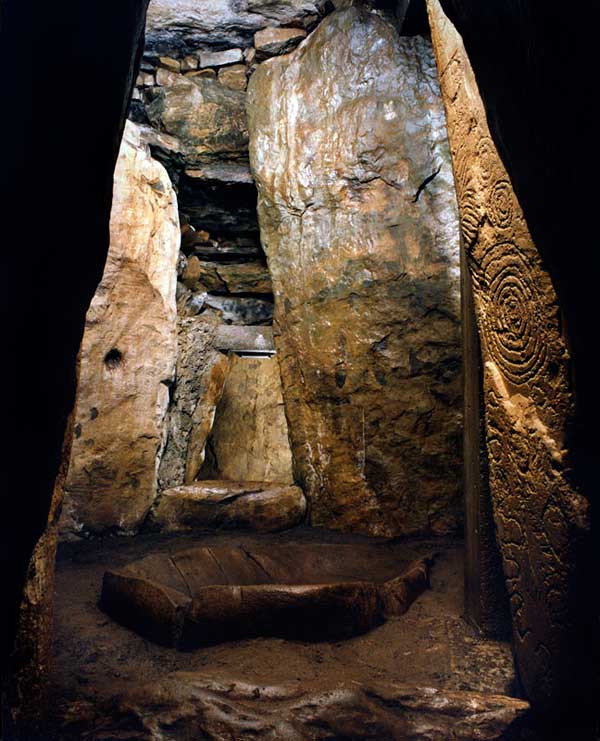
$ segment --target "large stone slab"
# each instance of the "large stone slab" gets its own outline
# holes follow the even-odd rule
[[[203,291],[227,294],[270,294],[272,290],[270,275],[266,265],[259,261],[250,261],[242,263],[221,263],[200,260],[197,256],[193,255],[188,260],[187,266],[182,277],[182,282],[194,292]]]
[[[512,610],[514,646],[521,680],[533,707],[548,719],[568,706],[569,698],[579,698],[585,694],[582,650],[589,650],[586,637],[582,637],[577,612],[588,590],[579,573],[589,526],[588,503],[571,484],[571,459],[566,446],[574,411],[574,397],[569,352],[565,342],[561,312],[551,278],[530,233],[519,201],[490,133],[477,83],[461,38],[436,0],[428,0],[430,20],[447,117],[463,236],[472,285],[484,368],[485,417],[491,491],[497,532]]]
[[[187,167],[192,167],[206,158],[217,157],[240,157],[246,154],[248,143],[245,110],[245,93],[226,88],[216,80],[202,77],[188,77],[172,73],[168,86],[155,88],[152,101],[147,107],[147,112],[152,125],[180,142]]]
[[[152,0],[148,10],[146,33],[146,49],[164,53],[174,53],[178,56],[187,51],[194,52],[198,49],[225,49],[230,47],[251,45],[254,33],[262,28],[278,24],[285,25],[311,24],[323,10],[326,4],[323,0],[246,0],[234,3],[223,0],[212,0],[200,3],[196,0]]]
[[[384,535],[452,531],[461,521],[461,424],[458,220],[442,105],[431,46],[424,38],[399,38],[394,28],[376,12],[358,6],[335,12],[323,20],[315,32],[292,54],[263,63],[252,76],[248,96],[251,164],[259,192],[259,221],[275,292],[275,332],[296,473],[310,499],[313,524]]]
[[[228,351],[233,351],[239,353],[261,353],[270,354],[274,353],[274,343],[272,327],[247,327],[228,325],[223,325],[218,328],[215,339],[216,347],[221,350]]]
[[[310,544],[271,545],[261,548],[200,547],[174,553],[154,553],[120,570],[109,570],[104,575],[101,599],[101,607],[116,620],[156,642],[178,648],[186,648],[257,636],[272,636],[301,640],[339,640],[363,633],[382,623],[389,617],[403,614],[429,583],[429,558],[399,566],[395,576],[379,583],[374,576],[364,577],[366,567],[370,574],[377,574],[377,564],[358,563],[355,573],[339,578],[340,549],[345,547]]]
[[[236,481],[266,481],[293,484],[292,458],[288,432],[288,426],[284,410],[280,372],[276,357],[242,357],[234,356],[217,411],[209,440],[210,454],[203,477],[220,478]]]
[[[80,369],[72,451],[66,486],[62,529],[71,533],[87,532],[98,533],[108,530],[134,531],[140,526],[156,495],[158,463],[163,444],[164,422],[169,396],[168,387],[174,376],[177,349],[175,293],[177,260],[180,240],[176,197],[165,168],[151,158],[135,124],[127,123],[114,176],[114,192],[110,226],[110,247],[105,271],[86,317],[86,326],[80,354]]]
[[[199,529],[228,529],[253,530],[261,532],[276,532],[301,524],[306,512],[306,501],[302,491],[298,486],[257,482],[213,481],[205,480],[163,491],[152,517],[153,526],[165,532],[181,532]]]
[[[222,394],[229,365],[228,357],[214,347],[215,336],[219,323],[218,318],[204,315],[197,317],[180,317],[177,324],[178,353],[175,377],[168,409],[166,428],[166,442],[159,469],[159,485],[162,490],[193,482],[204,461],[205,447],[213,422],[216,409]]]

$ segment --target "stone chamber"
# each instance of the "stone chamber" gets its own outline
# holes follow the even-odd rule
[[[0,27],[7,67],[16,70],[6,87],[7,116],[3,198],[21,240],[32,211],[32,172],[53,173],[33,211],[46,229],[30,244],[29,276],[36,288],[23,303],[22,282],[10,280],[6,290],[9,405],[3,555],[8,626],[3,636],[2,739],[583,739],[597,739],[597,587],[593,575],[594,395],[590,355],[592,278],[575,251],[590,242],[591,164],[586,145],[591,38],[581,16],[512,2],[481,4],[448,0],[284,0],[248,4],[197,0],[128,0],[119,4],[66,2],[38,13],[32,28],[23,5],[5,0]],[[23,65],[13,61],[26,36],[36,47]],[[8,249],[4,274],[12,276],[23,263]],[[35,159],[27,135],[37,130]],[[26,441],[36,429],[36,456]]]

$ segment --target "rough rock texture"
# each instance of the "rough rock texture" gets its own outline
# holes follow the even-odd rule
[[[352,567],[340,578],[340,546],[314,545],[273,546],[260,548],[198,547],[169,554],[158,552],[118,570],[109,570],[104,574],[100,606],[114,619],[157,643],[186,649],[248,637],[273,636],[306,641],[339,640],[363,633],[382,623],[389,617],[402,615],[429,584],[429,559],[421,559],[401,568],[389,579],[380,583],[362,574],[365,564],[359,561],[360,571],[353,573]]]
[[[565,440],[574,409],[568,351],[564,341],[556,293],[532,238],[513,187],[490,134],[477,85],[462,40],[435,0],[427,1],[447,117],[463,235],[472,283],[484,364],[485,406],[491,494],[512,612],[514,645],[521,679],[535,710],[551,713],[565,693],[568,697],[578,676],[578,627],[573,609],[578,582],[577,563],[581,541],[588,528],[587,502],[568,484],[569,466]]]
[[[258,227],[256,211],[256,189],[250,178],[248,164],[245,160],[226,160],[224,154],[211,163],[204,161],[200,163],[194,160],[190,160],[191,169],[187,169],[180,177],[178,194],[181,209],[189,216],[191,224],[199,229],[205,229],[215,234],[255,236],[258,244]],[[244,154],[247,144],[239,149]],[[245,95],[234,91],[228,91],[237,95]]]
[[[255,298],[221,295],[210,295],[203,291],[195,295],[180,283],[183,290],[178,296],[179,313],[185,317],[193,317],[208,308],[214,311],[223,323],[245,326],[267,326],[272,324],[273,312],[273,301],[268,297]],[[208,316],[206,311],[203,316]]]
[[[229,89],[213,79],[202,77],[189,77],[172,73],[168,86],[155,89],[155,97],[146,109],[151,123],[162,131],[177,138],[182,147],[187,165],[191,166],[197,161],[201,161],[203,157],[219,156],[240,156],[246,153],[248,144],[245,111],[245,95],[241,92]]]
[[[2,252],[2,288],[3,349],[10,360],[2,364],[2,387],[8,390],[3,407],[5,471],[3,477],[0,559],[3,576],[0,646],[0,671],[3,690],[2,735],[6,738],[39,738],[45,735],[44,721],[47,659],[51,658],[54,552],[53,543],[62,494],[55,478],[64,476],[63,459],[65,435],[76,392],[76,361],[83,333],[86,311],[101,277],[109,245],[109,223],[113,172],[119,149],[128,98],[136,73],[136,61],[143,33],[146,4],[144,0],[113,5],[93,0],[85,4],[85,18],[72,22],[81,7],[69,2],[52,7],[43,3],[32,13],[22,5],[3,4],[0,27],[2,67],[19,58],[27,47],[36,48],[44,62],[37,67],[35,93],[30,86],[29,67],[17,62],[2,91],[5,110],[19,111],[18,115],[2,117],[2,140],[11,143],[3,149],[0,183],[5,248]],[[43,225],[45,239],[26,239],[28,298],[22,302],[23,282],[18,279],[24,256],[17,235],[35,223]],[[33,208],[31,175],[37,171],[47,175],[43,193]],[[15,655],[14,646],[17,619],[29,624],[18,638],[20,644]],[[19,715],[19,729],[11,728],[12,713]],[[95,94],[81,94],[89,86],[94,86]],[[30,663],[28,668],[17,663],[21,658]],[[35,450],[23,441],[33,438]],[[43,126],[44,111],[51,113]]]
[[[218,328],[215,340],[215,344],[218,349],[226,351],[245,352],[270,353],[274,353],[274,342],[272,328],[268,327],[245,327],[224,325]]]
[[[306,33],[303,29],[291,28],[266,28],[256,33],[254,39],[254,43],[257,53],[257,58],[260,59],[272,55],[284,54],[289,51],[300,41],[306,37]]]
[[[329,15],[295,53],[263,63],[251,78],[248,95],[251,163],[259,191],[259,220],[276,296],[275,331],[296,472],[310,499],[313,524],[389,535],[450,531],[459,525],[461,506],[461,426],[458,225],[443,111],[430,44],[422,38],[402,39],[379,14],[356,6]]]
[[[220,478],[236,481],[257,481],[293,483],[292,458],[288,434],[288,427],[284,411],[280,373],[276,357],[258,358],[233,356],[221,400],[217,409],[209,443],[211,456],[207,458],[207,464],[203,477]]]
[[[57,566],[57,609],[54,670],[52,688],[56,720],[48,736],[70,741],[81,741],[90,731],[111,739],[135,730],[141,738],[150,738],[148,727],[140,727],[137,717],[120,713],[126,707],[125,698],[142,691],[148,699],[172,672],[199,672],[203,680],[252,685],[252,689],[283,685],[305,696],[344,684],[356,687],[385,683],[430,688],[432,697],[446,697],[445,693],[461,692],[463,712],[469,712],[470,692],[510,696],[514,691],[514,665],[509,644],[485,640],[463,620],[463,550],[460,541],[411,539],[381,540],[315,528],[301,528],[274,534],[224,532],[190,536],[182,533],[147,535],[130,538],[95,539],[62,546]],[[436,551],[429,588],[415,601],[407,613],[349,641],[308,643],[267,638],[218,644],[198,651],[178,652],[147,641],[134,632],[105,617],[98,605],[98,589],[106,570],[116,570],[159,550],[166,554],[197,546],[243,548],[251,553],[257,548],[264,552],[282,544],[334,545],[337,578],[353,574],[371,581],[384,581],[398,574],[410,563]],[[168,709],[149,710],[148,723],[159,714],[196,717],[184,694],[168,701]],[[161,733],[179,735],[178,723],[167,729],[161,719]],[[452,739],[452,732],[439,733],[436,741]],[[225,738],[240,738],[235,730],[221,732]],[[352,718],[351,703],[344,705],[345,718]],[[299,738],[311,737],[299,727]],[[203,737],[195,729],[190,738]]]
[[[201,68],[212,67],[217,67],[225,65],[229,65],[239,63],[243,61],[243,53],[241,49],[237,48],[234,48],[221,51],[202,52],[199,57],[199,65]]]
[[[204,450],[207,436],[212,426],[215,410],[222,393],[229,359],[214,348],[214,337],[219,323],[216,317],[185,317],[178,320],[178,353],[175,379],[168,411],[166,442],[159,469],[159,485],[162,490],[193,481],[204,460]]]
[[[250,46],[255,31],[276,24],[311,25],[327,4],[322,0],[245,0],[235,3],[224,0],[212,0],[208,3],[200,3],[196,0],[152,0],[148,12],[146,31],[146,49],[167,53],[194,51],[198,49],[223,48],[237,46]]]
[[[80,357],[80,371],[71,459],[65,492],[63,529],[76,533],[82,530],[97,533],[107,530],[133,531],[140,526],[156,494],[158,460],[163,443],[164,419],[168,402],[168,385],[173,379],[176,355],[175,270],[180,241],[176,197],[167,173],[162,166],[151,158],[135,124],[127,123],[114,176],[114,194],[110,225],[110,247],[105,271],[88,312]]]
[[[10,703],[10,720],[17,728],[31,726],[39,722],[47,711],[48,693],[48,681],[52,665],[53,649],[53,601],[48,597],[54,594],[55,584],[55,569],[61,509],[64,499],[64,490],[72,448],[74,415],[72,411],[67,424],[61,464],[55,482],[46,529],[36,544],[28,566],[23,593],[19,609],[16,634],[11,660],[12,677],[6,696]],[[10,738],[7,705],[2,731]]]
[[[267,267],[259,261],[252,261],[244,263],[219,263],[204,261],[193,255],[188,261],[187,266],[182,277],[182,282],[193,291],[222,292],[234,294],[241,293],[247,293],[270,294],[272,289],[270,275]]]
[[[213,426],[216,410],[221,399],[230,365],[229,358],[223,354],[216,356],[213,363],[209,365],[203,378],[201,393],[191,418],[191,429],[188,443],[184,482],[188,484],[195,480],[205,460],[205,450],[209,434]]]
[[[177,487],[163,492],[152,517],[153,526],[165,532],[178,532],[202,529],[228,529],[255,530],[261,532],[277,532],[302,523],[306,510],[306,501],[300,487],[254,482],[212,481],[205,480],[186,486]]]
[[[233,65],[219,70],[218,79],[221,84],[234,90],[244,91],[247,86],[247,73],[245,65]]]
[[[156,683],[147,683],[129,690],[120,698],[108,721],[89,734],[90,739],[105,739],[109,733],[122,734],[124,729],[135,729],[136,738],[158,741],[175,741],[183,736],[188,738],[283,739],[387,739],[398,741],[436,741],[440,740],[489,741],[519,737],[519,727],[529,707],[525,701],[505,696],[462,691],[452,691],[423,686],[401,685],[382,681],[377,684],[343,683],[320,686],[264,685],[205,678],[202,673],[174,672]]]

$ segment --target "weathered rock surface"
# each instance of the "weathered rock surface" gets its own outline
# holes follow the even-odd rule
[[[199,49],[209,50],[237,46],[247,47],[251,45],[254,33],[264,27],[276,25],[292,25],[313,24],[316,17],[323,13],[326,3],[322,0],[246,0],[236,3],[222,1],[199,4],[197,0],[152,0],[148,10],[146,33],[146,49],[158,52],[179,55]]]
[[[218,328],[216,335],[215,342],[217,349],[224,351],[232,351],[240,353],[274,353],[274,342],[272,328],[268,327],[245,327],[224,325]]]
[[[234,64],[242,62],[243,58],[242,50],[238,48],[233,48],[221,51],[211,51],[201,52],[199,59],[199,65],[201,68],[212,67],[216,67]]]
[[[275,332],[296,473],[310,500],[313,524],[386,535],[451,531],[461,519],[461,427],[458,223],[443,111],[431,46],[424,38],[402,38],[378,13],[354,6],[328,16],[295,53],[262,63],[250,80],[248,96],[251,165],[258,185],[261,237],[268,259],[276,300]]]
[[[246,122],[244,93],[227,88],[214,79],[199,76],[191,77],[168,72],[171,77],[167,86],[155,89],[153,100],[147,107],[147,114],[153,126],[178,139],[183,149],[186,165],[190,166],[206,157],[239,157],[247,154],[248,140]]]
[[[166,442],[159,469],[159,483],[161,489],[171,488],[193,480],[204,459],[204,448],[218,402],[222,393],[229,359],[214,348],[214,338],[220,320],[214,316],[196,317],[181,317],[178,322],[178,352],[175,383],[172,390],[166,426]]]
[[[253,530],[260,532],[277,532],[297,525],[303,520],[306,510],[306,501],[301,489],[297,486],[256,482],[214,481],[201,481],[164,491],[152,516],[153,526],[165,532],[182,532],[197,529],[230,529]]]
[[[273,302],[267,299],[252,298],[229,296],[207,295],[204,300],[204,304],[217,312],[224,323],[249,326],[256,325],[271,325],[273,318]]]
[[[245,65],[233,65],[233,66],[220,69],[218,75],[218,81],[223,85],[235,90],[244,91],[247,86],[247,73]]]
[[[191,738],[280,739],[389,739],[395,741],[436,741],[440,740],[487,741],[521,737],[519,729],[526,717],[529,707],[525,701],[506,696],[382,682],[377,684],[341,683],[324,686],[274,685],[264,685],[208,679],[200,672],[173,672],[158,682],[146,683],[128,690],[109,715],[109,720],[88,736],[92,739],[105,739],[107,733],[122,734],[124,730],[135,729],[136,738],[158,741],[175,741],[183,736]]]
[[[211,162],[199,162],[193,160],[192,165],[180,177],[178,197],[181,207],[189,217],[191,223],[195,228],[208,230],[211,234],[242,235],[258,236],[259,230],[256,209],[256,189],[250,177],[247,159],[227,160],[224,154]],[[239,151],[247,154],[245,143]],[[234,91],[227,91],[237,95],[245,95]]]
[[[233,356],[230,369],[216,414],[209,442],[210,455],[207,456],[202,478],[222,478],[235,481],[263,481],[293,484],[292,459],[282,395],[281,377],[276,357],[258,358]]]
[[[63,529],[73,533],[84,531],[96,533],[108,530],[137,530],[156,496],[158,459],[163,445],[164,419],[168,402],[168,385],[174,377],[176,354],[175,270],[180,242],[176,197],[167,173],[162,166],[151,158],[136,126],[128,122],[125,130],[114,178],[114,193],[110,225],[110,247],[105,271],[88,312],[80,356],[80,370],[73,443],[63,511]]]
[[[371,578],[367,580],[359,573],[339,576],[340,546],[308,545],[273,545],[261,548],[200,547],[174,553],[154,553],[117,571],[109,570],[104,575],[100,605],[113,618],[155,642],[180,648],[189,648],[256,636],[273,636],[303,640],[339,640],[363,633],[384,622],[386,618],[405,613],[416,598],[429,584],[429,559],[421,559],[399,569],[392,579],[379,583]]]
[[[216,410],[221,399],[230,365],[230,361],[227,355],[219,354],[207,367],[202,379],[202,386],[201,393],[191,418],[191,427],[188,441],[184,483],[189,484],[195,480],[205,460],[205,451],[208,437],[213,426]]]
[[[267,28],[256,32],[254,39],[254,43],[259,61],[260,60],[272,55],[284,54],[288,52],[304,39],[307,35],[305,30],[296,28]]]
[[[565,447],[574,410],[574,400],[569,354],[564,339],[560,309],[555,290],[532,237],[507,172],[492,139],[476,80],[460,36],[435,0],[427,1],[446,111],[463,236],[472,284],[483,358],[487,446],[494,514],[512,611],[514,643],[520,678],[534,709],[548,717],[581,686],[580,641],[577,611],[581,604],[578,590],[587,588],[580,578],[581,548],[589,528],[588,503],[571,485],[569,454]]]
[[[253,184],[253,179],[249,168],[248,161],[240,161],[206,162],[194,169],[189,169],[184,172],[187,177],[208,182],[220,182],[229,185],[241,183],[248,184]]]
[[[270,294],[272,290],[271,280],[267,266],[260,262],[256,261],[241,263],[219,263],[199,260],[195,255],[189,259],[181,281],[193,291],[222,292],[233,294],[244,293]]]

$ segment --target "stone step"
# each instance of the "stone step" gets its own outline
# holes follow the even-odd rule
[[[303,520],[306,510],[306,500],[300,487],[286,484],[255,482],[243,482],[206,480],[165,490],[162,494],[152,516],[153,526],[165,532],[180,532],[211,529],[238,529],[265,532],[274,532],[287,529],[297,525]]]

